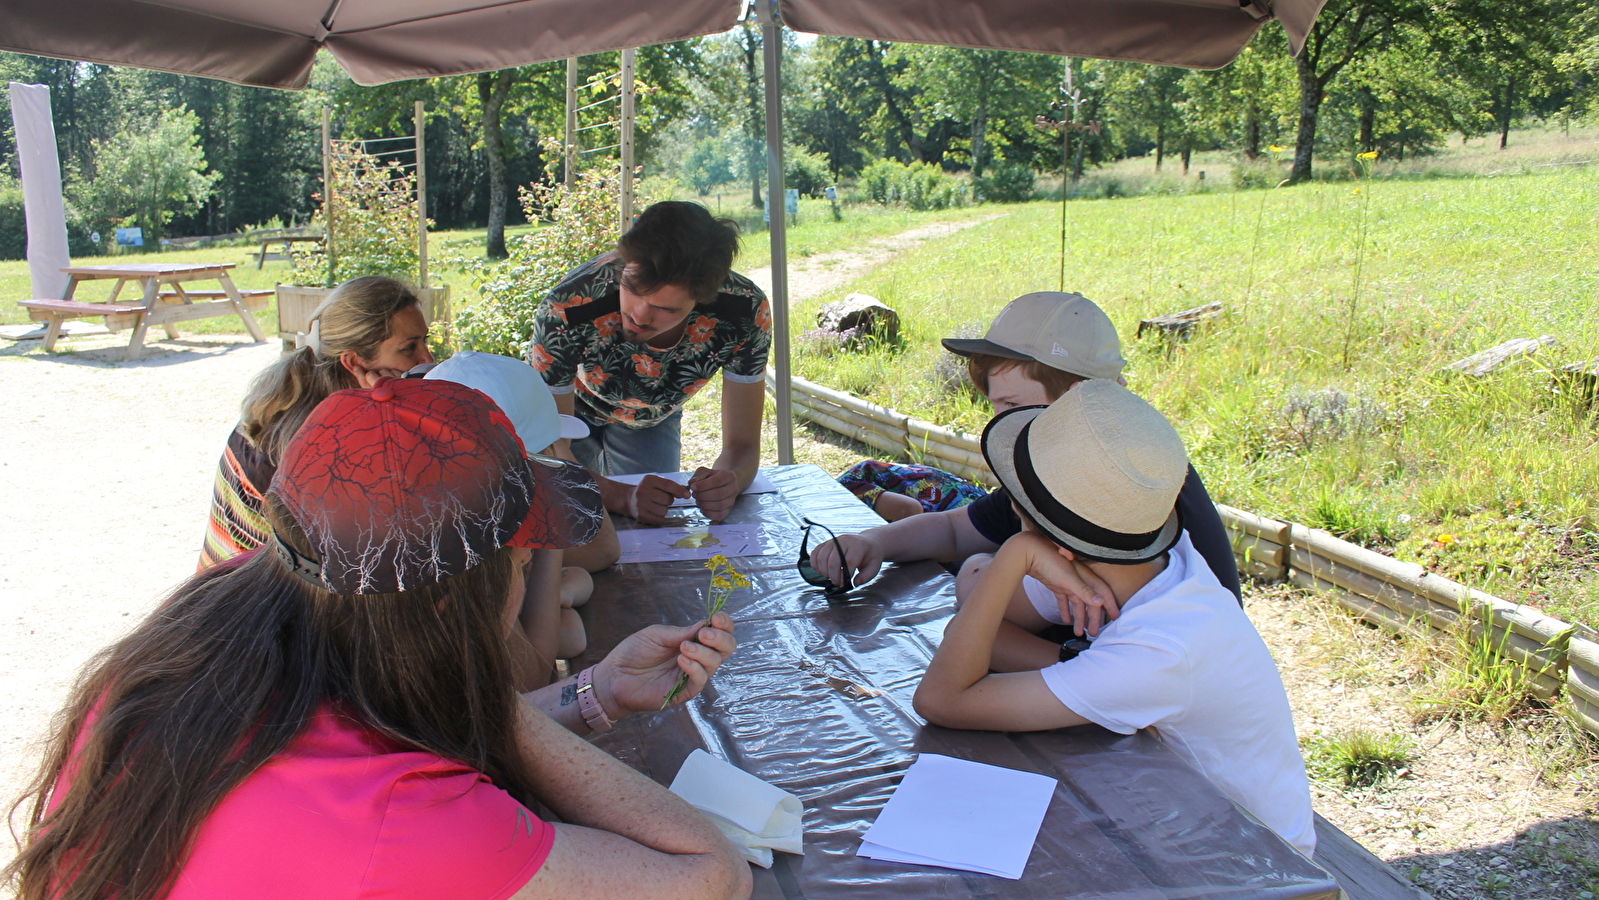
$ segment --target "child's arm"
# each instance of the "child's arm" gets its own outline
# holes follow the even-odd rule
[[[989,670],[1006,607],[1022,577],[1035,567],[1041,570],[1053,568],[1051,560],[1062,561],[1054,544],[1027,532],[1008,539],[944,633],[945,637],[914,696],[915,709],[932,723],[948,727],[981,730],[1036,731],[1085,724],[1089,721],[1066,707],[1051,692],[1038,671],[992,674]]]

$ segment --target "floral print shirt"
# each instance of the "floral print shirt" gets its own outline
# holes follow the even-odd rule
[[[677,411],[720,370],[727,381],[754,383],[763,380],[771,340],[771,307],[763,292],[746,277],[731,272],[713,302],[696,306],[686,319],[683,337],[672,347],[660,349],[624,339],[620,309],[620,280],[623,264],[614,252],[604,254],[570,271],[537,308],[527,357],[556,395],[575,391],[579,416],[594,425],[615,424],[633,428],[653,427]]]

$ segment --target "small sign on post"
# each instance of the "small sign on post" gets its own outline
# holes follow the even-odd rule
[[[114,230],[117,245],[123,247],[143,247],[142,227],[119,227]]]

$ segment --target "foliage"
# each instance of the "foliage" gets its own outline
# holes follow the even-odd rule
[[[1396,547],[1394,554],[1397,559],[1418,563],[1428,570],[1463,583],[1480,584],[1497,575],[1507,575],[1518,581],[1535,581],[1546,575],[1559,559],[1557,540],[1534,522],[1484,513],[1477,513],[1462,517],[1449,517],[1434,525],[1418,528]]]
[[[502,261],[463,258],[450,261],[467,273],[481,296],[480,302],[456,314],[456,332],[463,348],[521,357],[532,332],[533,315],[541,299],[568,271],[596,255],[614,249],[618,234],[619,173],[604,175],[591,171],[581,173],[570,191],[560,184],[524,186],[520,191],[521,204],[530,219],[544,218],[548,224],[507,240],[508,258]],[[647,206],[648,181],[638,181],[638,207]]]
[[[1408,737],[1402,734],[1383,733],[1365,729],[1355,729],[1306,741],[1306,765],[1313,775],[1338,782],[1344,787],[1373,787],[1392,777],[1410,763],[1412,748]]]
[[[825,189],[834,182],[825,157],[821,155],[790,147],[784,150],[784,170],[785,188],[797,190],[802,197],[821,197]]]
[[[952,208],[967,205],[968,193],[965,183],[942,172],[938,167],[924,163],[904,165],[890,160],[877,160],[867,166],[860,176],[859,185],[870,200],[885,204],[902,204],[914,210],[931,210]]]
[[[975,191],[980,199],[988,202],[1009,203],[1020,202],[1032,199],[1035,183],[1035,174],[1029,166],[1016,163],[1004,163],[993,167],[984,175],[973,179]]]
[[[307,251],[295,250],[293,276],[299,283],[332,287],[350,278],[366,275],[382,275],[415,282],[419,267],[417,239],[418,230],[415,175],[397,163],[367,153],[356,144],[336,143],[330,162],[332,181],[331,199],[323,205],[317,218],[328,231],[328,241]]]
[[[728,149],[727,141],[717,137],[706,137],[696,141],[682,164],[683,177],[702,197],[708,195],[714,188],[732,181],[736,176],[733,159]]]
[[[94,142],[96,170],[94,179],[76,183],[73,200],[86,210],[91,221],[142,227],[147,243],[160,238],[164,227],[179,212],[196,210],[209,197],[219,176],[206,170],[206,161],[196,133],[198,118],[182,106],[128,124],[127,128],[105,142]]]
[[[1479,611],[1461,616],[1448,641],[1435,651],[1429,661],[1429,681],[1413,698],[1412,713],[1419,722],[1454,719],[1500,725],[1525,716],[1535,708],[1534,675],[1505,652],[1511,634],[1505,629],[1496,634],[1487,612]]]
[[[24,198],[19,182],[11,179],[0,179],[0,260],[19,260],[26,258],[27,240],[24,209]]]

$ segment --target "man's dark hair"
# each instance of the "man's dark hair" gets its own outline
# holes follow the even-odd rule
[[[623,278],[624,285],[634,294],[649,295],[667,284],[684,288],[700,305],[714,301],[731,270],[732,262],[739,249],[738,225],[732,219],[716,218],[701,204],[683,201],[667,201],[654,204],[643,211],[618,242],[618,255],[627,266]]]

